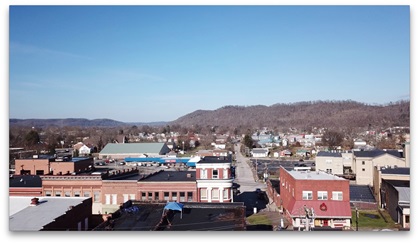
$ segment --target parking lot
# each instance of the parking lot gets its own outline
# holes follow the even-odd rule
[[[270,175],[270,176],[279,174],[279,170],[280,166],[284,167],[287,170],[292,170],[296,167],[310,167],[315,170],[315,161],[313,160],[300,161],[298,160],[291,160],[269,159],[259,159],[251,158],[250,161],[251,166],[255,169],[256,168],[259,179],[263,179],[264,174],[266,173]]]

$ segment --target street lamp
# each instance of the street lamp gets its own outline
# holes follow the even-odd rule
[[[183,154],[184,152],[184,143],[186,142],[182,141],[183,149]]]

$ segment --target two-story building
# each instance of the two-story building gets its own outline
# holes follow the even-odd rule
[[[214,156],[208,156],[203,158],[198,162],[196,164],[196,182],[199,202],[233,202],[233,179],[231,176],[231,169],[232,159],[231,155],[226,157],[222,156],[218,157]]]
[[[350,227],[352,214],[350,204],[349,180],[323,172],[315,171],[289,171],[281,166],[279,170],[279,198],[280,208],[289,222],[293,225],[294,229],[305,230],[311,230],[314,228],[332,228],[349,229]]]

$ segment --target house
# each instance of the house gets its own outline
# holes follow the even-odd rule
[[[349,229],[351,225],[351,218],[352,216],[350,204],[349,180],[319,171],[297,171],[293,170],[289,171],[281,166],[279,170],[279,207],[284,214],[284,217],[293,225],[294,229],[303,230],[312,230],[318,228]]]
[[[60,197],[25,197],[9,196],[9,230],[22,232],[23,231],[84,231],[91,230],[93,226],[90,225],[92,217],[91,207],[92,199],[88,197],[68,197],[64,198]]]
[[[283,157],[291,157],[292,156],[292,152],[289,150],[283,150],[280,152],[280,156]]]
[[[354,151],[354,155],[353,158],[355,167],[354,171],[356,175],[356,184],[361,185],[368,185],[373,186],[373,181],[374,167],[406,167],[406,162],[402,152],[395,150],[372,150],[370,151]]]
[[[198,202],[233,202],[233,179],[231,175],[232,158],[230,154],[229,156],[225,157],[208,156],[203,158],[198,162],[196,164],[196,184],[198,195]]]
[[[99,152],[99,158],[104,159],[123,159],[129,157],[144,157],[145,154],[149,157],[154,157],[162,155],[165,155],[172,150],[164,143],[109,143]]]
[[[259,158],[267,157],[269,153],[269,149],[265,148],[253,148],[251,152],[252,156],[252,157]]]

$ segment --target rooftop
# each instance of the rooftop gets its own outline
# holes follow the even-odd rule
[[[381,170],[382,174],[393,174],[406,175],[410,175],[410,168],[408,167],[396,167],[394,168],[382,168]]]
[[[287,172],[293,177],[298,180],[342,180],[347,181],[346,179],[330,174],[326,173],[322,171],[296,171],[292,170]]]
[[[145,179],[140,179],[141,182],[151,182],[172,181],[188,181],[195,182],[196,180],[196,171],[166,171],[162,170],[158,172],[156,172],[156,173],[144,178]]]
[[[85,197],[38,197],[39,201],[39,205],[31,206],[31,199],[34,197],[19,197],[9,196],[9,231],[38,231],[42,229],[42,227],[48,224],[58,217],[66,213],[69,207],[77,205],[89,198]]]
[[[42,181],[39,175],[13,175],[13,177],[9,178],[9,187],[42,187]]]
[[[214,231],[218,230],[222,231],[245,230],[246,225],[245,220],[246,216],[244,203],[201,203],[183,202],[183,207],[181,211],[168,209],[165,210],[166,202],[149,203],[143,202],[132,201],[132,204],[124,204],[124,207],[112,214],[111,218],[94,229],[96,231],[112,230],[113,231]]]

